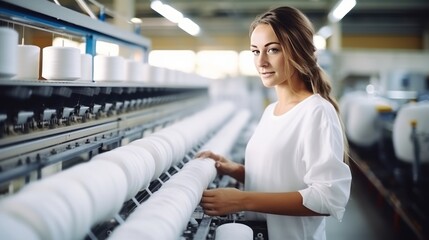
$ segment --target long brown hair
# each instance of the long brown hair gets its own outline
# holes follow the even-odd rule
[[[254,29],[260,24],[267,24],[271,26],[279,41],[284,55],[289,57],[286,67],[292,67],[298,75],[298,79],[303,81],[308,91],[318,94],[330,102],[336,110],[341,123],[343,125],[341,119],[339,112],[339,107],[337,102],[331,94],[331,85],[327,75],[317,63],[316,48],[313,43],[314,28],[309,19],[298,9],[289,6],[285,6],[270,10],[257,17],[250,26],[250,30],[249,35],[251,35]],[[344,133],[344,127],[342,125],[345,147],[345,161],[348,161],[348,143]],[[286,81],[292,81],[289,77]],[[289,82],[290,87],[294,85]]]

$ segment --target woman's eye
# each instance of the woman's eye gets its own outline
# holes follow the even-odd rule
[[[252,50],[252,53],[256,56],[258,56],[260,52],[257,50]]]
[[[280,51],[276,48],[271,48],[269,49],[268,49],[267,53],[272,54],[278,53]]]

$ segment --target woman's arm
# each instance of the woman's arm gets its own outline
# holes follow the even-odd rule
[[[307,208],[302,204],[303,200],[301,194],[298,192],[272,193],[258,192],[249,192],[243,191],[233,188],[220,188],[218,189],[206,190],[203,194],[201,204],[206,214],[214,216],[224,215],[241,211],[250,211],[273,214],[296,216],[327,216],[330,214],[325,214],[317,213]]]

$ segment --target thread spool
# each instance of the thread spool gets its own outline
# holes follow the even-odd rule
[[[110,56],[98,55],[94,57],[94,78],[93,76],[94,81],[125,81],[126,77],[126,68],[125,59],[120,56]]]
[[[143,78],[142,72],[143,68],[143,63],[140,62],[135,60],[127,60],[126,63],[126,80],[129,81],[141,81]]]
[[[63,177],[72,181],[78,181],[85,189],[88,193],[92,201],[93,208],[91,214],[92,224],[100,222],[113,217],[121,208],[128,190],[126,176],[119,166],[114,163],[106,161],[90,161],[90,162],[77,165],[63,172]]]
[[[2,202],[1,208],[0,212],[4,212],[8,214],[12,214],[33,228],[42,239],[63,239],[71,234],[70,228],[68,227],[71,219],[71,210],[67,207],[66,203],[62,201],[60,197],[50,193],[45,190],[40,189],[37,193],[30,191],[18,194]],[[49,195],[44,202],[44,196]]]
[[[0,27],[0,53],[1,51],[0,58],[0,79],[9,79],[17,74],[17,66],[18,62],[17,61],[18,37],[18,33],[13,29],[4,27]]]
[[[215,234],[215,239],[218,240],[252,240],[253,238],[253,230],[249,227],[246,225],[238,223],[226,223],[228,224],[223,224],[216,229]]]
[[[80,80],[85,81],[92,81],[93,77],[93,56],[90,54],[81,54],[81,76]]]
[[[75,80],[81,78],[81,64],[80,49],[72,47],[66,47],[51,46],[43,48],[42,73],[42,77],[49,80]]]
[[[166,83],[166,79],[168,71],[168,69],[160,67],[152,66],[151,68],[151,72],[150,74],[151,78],[151,82],[153,82],[157,83],[162,84]]]
[[[12,78],[23,80],[37,80],[39,77],[39,65],[40,51],[40,47],[33,45],[18,45],[17,50],[17,59],[18,63],[17,74]]]
[[[143,63],[142,70],[142,81],[145,82],[150,82],[151,77],[150,73],[151,75],[151,68],[152,66],[146,63],[144,65]]]
[[[170,165],[168,165],[168,160],[165,155],[166,155],[164,151],[162,151],[162,147],[161,143],[154,138],[152,138],[146,137],[148,138],[144,138],[136,140],[130,143],[129,145],[133,146],[137,146],[143,148],[151,154],[155,161],[156,162],[155,169],[152,179],[151,178],[152,181],[158,178],[165,170],[165,169],[169,169]]]
[[[72,219],[66,225],[70,229],[70,233],[68,235],[69,239],[83,239],[89,230],[92,224],[92,211],[93,207],[89,193],[85,189],[79,182],[64,178],[62,174],[57,174],[28,185],[21,191],[23,192],[37,194],[43,191],[48,192],[43,196],[50,200],[52,195],[58,196],[66,204],[68,209],[70,209]],[[67,188],[63,188],[66,184]]]
[[[7,239],[18,239],[37,240],[41,240],[41,238],[36,231],[31,225],[20,219],[16,216],[12,214],[4,212],[0,212],[0,230],[2,238]]]

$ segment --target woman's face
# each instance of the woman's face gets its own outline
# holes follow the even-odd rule
[[[285,67],[285,57],[282,51],[280,43],[271,26],[267,24],[258,24],[252,33],[250,41],[251,45],[251,50],[254,55],[254,63],[261,78],[262,82],[265,87],[273,87],[281,84],[285,84],[287,77]]]

